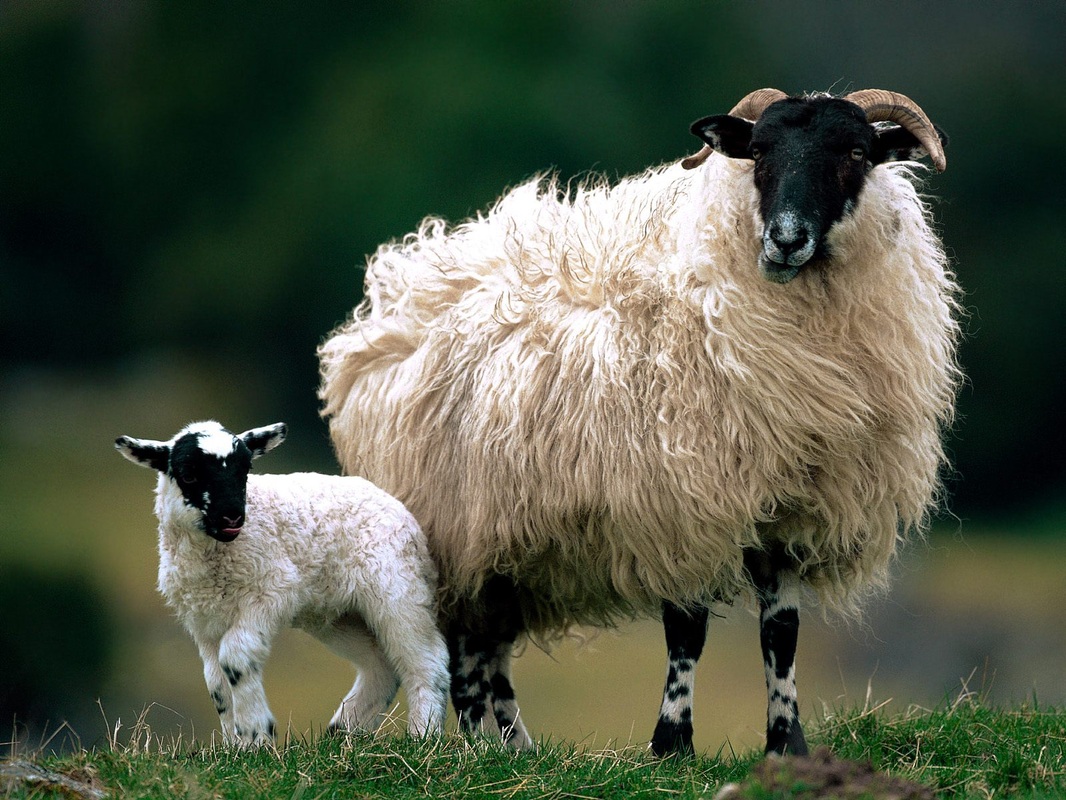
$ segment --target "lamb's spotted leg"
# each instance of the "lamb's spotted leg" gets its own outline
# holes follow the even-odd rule
[[[764,662],[768,699],[766,753],[806,755],[808,750],[799,717],[795,673],[795,658],[798,638],[801,586],[799,578],[794,570],[764,561],[758,568],[751,570],[756,587],[760,610],[760,639]]]
[[[668,654],[668,670],[659,717],[650,745],[653,753],[658,756],[693,753],[692,705],[696,664],[701,655],[705,641],[709,610],[701,606],[688,611],[669,602],[665,602],[663,608],[663,622]]]
[[[273,637],[267,632],[251,626],[247,627],[238,624],[231,628],[221,639],[219,650],[219,664],[231,691],[233,720],[233,733],[236,745],[258,745],[272,743],[275,735],[275,722],[268,705],[262,681],[262,669],[268,655],[270,643]]]
[[[224,740],[231,740],[234,736],[232,693],[219,662],[219,646],[217,641],[209,641],[200,637],[194,637],[204,666],[204,677],[212,702],[219,717]]]

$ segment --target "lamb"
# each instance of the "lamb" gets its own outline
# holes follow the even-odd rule
[[[453,702],[465,728],[496,724],[517,748],[531,744],[510,682],[511,652],[520,635],[548,641],[571,625],[610,625],[629,618],[662,614],[668,654],[667,677],[651,750],[660,755],[692,752],[693,671],[703,649],[711,604],[745,596],[757,604],[768,698],[766,751],[807,753],[796,694],[795,659],[801,597],[813,592],[829,611],[857,612],[864,598],[884,586],[899,542],[923,530],[941,497],[942,435],[951,423],[957,386],[958,288],[914,179],[920,155],[945,169],[944,135],[911,99],[884,90],[796,97],[768,88],[748,94],[728,115],[709,116],[691,126],[705,146],[694,156],[609,185],[597,179],[564,192],[554,179],[537,178],[508,192],[490,211],[455,227],[429,217],[414,234],[380,248],[367,265],[365,299],[319,348],[323,410],[341,466],[366,475],[405,502],[425,529],[441,572],[442,609],[451,658]]]
[[[448,650],[437,625],[435,602],[437,573],[418,523],[399,501],[364,479],[308,473],[249,475],[252,460],[284,441],[285,424],[255,428],[235,436],[215,421],[190,424],[166,442],[120,436],[114,446],[130,461],[159,471],[154,509],[159,521],[159,589],[197,645],[204,665],[205,682],[220,718],[225,741],[244,746],[272,742],[276,728],[262,685],[262,670],[274,638],[288,624],[304,629],[359,668],[358,678],[331,720],[331,729],[373,730],[402,683],[409,702],[408,731],[417,736],[441,731],[446,710],[448,683]]]

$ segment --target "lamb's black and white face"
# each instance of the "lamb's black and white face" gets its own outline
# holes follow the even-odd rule
[[[788,283],[806,266],[833,256],[827,240],[832,228],[855,211],[869,171],[882,162],[916,158],[926,153],[913,134],[897,126],[879,128],[867,122],[865,111],[851,101],[830,97],[782,99],[769,105],[756,123],[727,115],[710,116],[694,123],[691,130],[716,151],[730,157],[755,161],[753,175],[762,222],[760,267],[765,278],[778,283]]]
[[[285,440],[286,426],[282,423],[254,429],[235,435],[215,421],[190,424],[168,442],[120,437],[115,442],[116,448],[127,458],[137,464],[158,470],[178,489],[184,506],[195,512],[196,525],[217,541],[230,542],[238,536],[245,521],[247,480],[253,458],[260,456]]]

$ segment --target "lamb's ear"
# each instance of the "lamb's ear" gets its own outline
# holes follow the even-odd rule
[[[277,423],[273,425],[251,429],[240,434],[239,437],[251,450],[253,458],[261,456],[285,440],[287,432],[287,426],[283,423]]]
[[[753,123],[744,119],[728,115],[714,115],[698,120],[691,125],[690,130],[713,150],[731,158],[751,159],[750,146]]]
[[[914,135],[902,127],[894,126],[877,130],[870,158],[871,163],[876,164],[895,161],[912,161],[929,155],[926,150]],[[948,136],[939,126],[933,125],[941,142],[946,149],[948,142]]]
[[[121,436],[115,440],[115,447],[122,455],[133,463],[163,472],[167,471],[170,455],[170,445],[159,441],[138,439],[127,436]]]

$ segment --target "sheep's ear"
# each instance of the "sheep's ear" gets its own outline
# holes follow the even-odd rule
[[[926,150],[914,135],[902,127],[894,126],[877,130],[870,158],[871,163],[876,164],[895,161],[912,161],[929,155]],[[933,125],[945,149],[948,143],[948,136],[939,126]]]
[[[251,429],[240,434],[239,437],[251,450],[253,458],[261,456],[285,440],[287,432],[287,426],[283,423],[277,423],[273,425]]]
[[[115,447],[122,455],[133,463],[163,472],[167,471],[170,455],[170,445],[160,441],[136,439],[128,436],[121,436],[115,440]]]
[[[731,158],[751,159],[750,151],[751,137],[754,124],[748,120],[728,115],[714,115],[698,120],[691,125],[689,130],[713,150]]]

